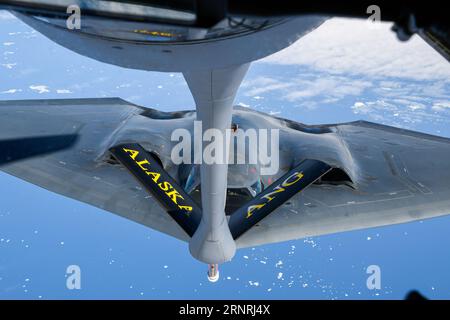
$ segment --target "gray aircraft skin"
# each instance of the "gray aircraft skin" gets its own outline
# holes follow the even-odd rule
[[[227,19],[209,29],[187,28],[175,28],[165,25],[121,21],[85,16],[82,20],[83,27],[79,30],[69,30],[66,25],[67,15],[60,17],[43,17],[14,12],[17,17],[53,41],[80,54],[108,63],[128,68],[153,71],[182,72],[196,103],[197,119],[202,121],[202,130],[215,129],[223,133],[231,126],[232,109],[235,96],[251,62],[283,49],[322,24],[328,18],[319,16],[307,16],[299,18],[249,20],[243,26],[231,24]],[[199,225],[189,242],[189,250],[193,257],[208,264],[218,264],[231,260],[236,250],[236,244],[231,234],[225,212],[228,165],[214,163],[200,166],[202,218]],[[162,42],[160,37],[153,37],[154,31],[161,35],[168,35]],[[225,143],[222,148],[225,155],[229,149],[229,144]]]
[[[246,165],[230,164],[228,174],[228,201],[233,189],[247,189],[259,179],[266,185],[269,180],[275,180],[304,159],[318,159],[331,165],[336,174],[331,173],[292,198],[235,241],[238,248],[248,247],[306,237],[412,221],[450,214],[450,139],[410,131],[363,121],[339,124],[311,126],[275,117],[247,108],[234,106],[232,122],[242,129],[253,128],[280,129],[280,171],[272,176],[249,176]],[[0,137],[13,139],[25,136],[40,136],[79,133],[79,139],[73,148],[44,156],[27,159],[0,167],[2,171],[51,191],[98,207],[185,241],[190,241],[189,237],[122,166],[111,158],[109,148],[124,142],[135,141],[159,157],[165,169],[182,186],[186,185],[185,172],[190,172],[193,165],[174,165],[171,159],[171,150],[179,141],[171,141],[171,134],[175,129],[184,128],[192,132],[196,116],[195,111],[188,111],[167,113],[134,105],[118,98],[95,99],[0,101]],[[238,199],[233,201],[247,202],[248,198]],[[200,181],[197,170],[195,180]]]
[[[0,140],[47,135],[79,135],[75,145],[65,150],[3,165],[1,170],[52,191],[88,203],[189,242],[189,249],[193,257],[208,264],[218,264],[231,260],[237,248],[342,231],[406,222],[450,213],[450,148],[448,139],[362,122],[336,125],[308,126],[233,106],[234,98],[251,62],[283,49],[321,25],[328,18],[311,15],[293,18],[254,20],[231,24],[225,20],[208,29],[144,23],[83,16],[81,30],[68,30],[65,12],[50,16],[34,15],[15,12],[17,17],[55,42],[71,50],[94,59],[123,67],[152,71],[182,72],[195,101],[197,111],[169,113],[143,108],[119,99],[0,101]],[[178,127],[191,130],[195,119],[202,121],[203,131],[213,128],[223,133],[234,123],[240,128],[280,129],[280,169],[273,177],[260,176],[259,166],[224,164],[200,164],[199,168],[186,165],[175,166],[170,159],[170,151],[175,142],[170,141],[171,132]],[[191,193],[202,208],[201,221],[192,237],[188,237],[183,231],[119,163],[115,162],[108,149],[124,142],[135,142],[159,156],[166,171]],[[320,160],[334,169],[270,214],[238,239],[233,239],[228,224],[227,215],[235,204],[244,203],[255,194],[255,182],[266,186],[305,159]],[[132,4],[121,4],[107,9],[135,9]],[[229,152],[229,144],[225,143],[223,153]],[[195,185],[186,185],[186,179],[195,181]],[[76,1],[80,5],[93,5],[89,2]],[[149,14],[160,12],[150,7]],[[31,0],[23,2],[47,2],[40,0]],[[63,4],[71,1],[57,0]]]

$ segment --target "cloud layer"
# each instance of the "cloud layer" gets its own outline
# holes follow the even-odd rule
[[[398,77],[419,80],[450,79],[450,64],[419,37],[415,36],[406,42],[399,42],[394,32],[390,31],[391,23],[379,23],[376,28],[370,27],[369,23],[363,20],[335,18],[327,21],[317,29],[304,37],[291,46],[262,60],[260,62],[287,65],[303,65],[327,72],[338,74],[346,73],[359,74],[375,77]]]

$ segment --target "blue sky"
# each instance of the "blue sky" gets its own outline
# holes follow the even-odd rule
[[[410,289],[417,289],[430,298],[450,298],[450,256],[447,248],[450,244],[450,216],[406,224],[317,237],[240,250],[232,261],[221,267],[221,281],[213,285],[206,281],[204,265],[191,258],[185,243],[94,207],[57,195],[0,172],[0,298],[42,299],[55,298],[162,298],[349,299],[353,298],[402,299]],[[235,101],[241,105],[306,123],[335,123],[362,119],[450,137],[449,64],[417,37],[406,43],[398,43],[386,24],[373,31],[360,21],[334,19],[285,50],[252,65]],[[138,104],[164,110],[194,109],[194,104],[184,80],[180,74],[161,73],[126,70],[85,58],[60,47],[4,12],[0,12],[0,99],[38,99],[117,96]],[[82,274],[82,290],[68,290],[65,285],[65,269],[70,264],[80,265]],[[366,268],[373,264],[380,265],[382,274],[382,290],[368,290],[366,286]]]

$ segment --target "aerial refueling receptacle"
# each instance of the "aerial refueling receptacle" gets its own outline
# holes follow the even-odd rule
[[[207,277],[208,275],[208,280],[213,283],[218,281],[220,274],[219,276],[218,264],[209,264],[208,266],[208,270]]]

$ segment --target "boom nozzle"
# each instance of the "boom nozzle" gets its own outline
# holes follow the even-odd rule
[[[208,267],[208,271],[207,276],[209,281],[213,283],[218,281],[220,276],[218,268],[218,264],[209,264]]]

